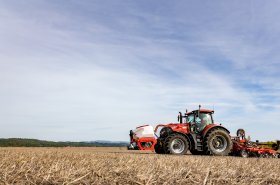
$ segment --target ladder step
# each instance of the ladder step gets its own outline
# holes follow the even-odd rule
[[[202,142],[203,139],[201,135],[196,135],[197,148],[196,146],[197,150],[198,151],[203,151],[203,140]]]

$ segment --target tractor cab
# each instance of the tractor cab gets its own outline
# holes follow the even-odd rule
[[[212,115],[214,111],[210,110],[203,109],[201,110],[197,110],[192,112],[188,114],[188,123],[192,124],[191,125],[191,130],[194,132],[202,132],[205,127],[211,124],[215,124],[214,123]]]
[[[194,132],[198,133],[203,131],[203,130],[207,125],[214,124],[213,116],[211,115],[215,112],[212,110],[204,109],[200,109],[200,106],[199,109],[191,112],[186,112],[184,116],[182,116],[181,112],[179,112],[178,119],[179,122],[180,120],[180,123],[189,123],[191,126],[191,131]]]

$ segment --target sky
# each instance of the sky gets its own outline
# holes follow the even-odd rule
[[[156,125],[166,123],[177,122],[178,111],[198,109],[199,104],[204,108],[215,109],[214,119],[216,123],[220,123],[231,131],[231,135],[235,135],[238,128],[244,128],[253,140],[258,139],[262,141],[280,139],[280,51],[280,16],[279,1],[264,1],[260,0],[242,1],[216,1],[182,0],[166,1],[102,0],[64,1],[48,0],[0,0],[0,138],[32,138],[56,141],[87,141],[96,140],[129,141],[129,130],[144,124]]]

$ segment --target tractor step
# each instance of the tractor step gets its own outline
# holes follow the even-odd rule
[[[203,151],[203,145],[202,136],[200,135],[196,135],[197,149],[196,147],[197,151]]]

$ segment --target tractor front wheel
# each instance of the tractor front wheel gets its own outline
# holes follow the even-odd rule
[[[184,136],[180,134],[172,134],[166,138],[164,146],[165,152],[167,154],[183,155],[186,154],[189,149],[189,144],[188,139]]]
[[[232,147],[232,143],[231,138],[227,132],[225,130],[221,129],[215,129],[206,134],[206,136],[204,142],[204,150],[205,154],[215,155],[219,156],[223,156],[228,155],[231,151]]]

